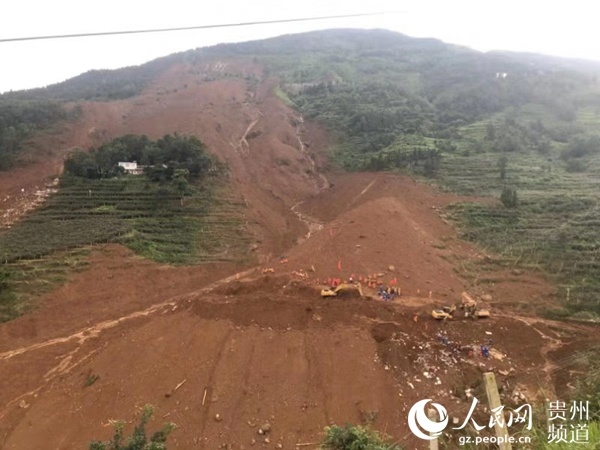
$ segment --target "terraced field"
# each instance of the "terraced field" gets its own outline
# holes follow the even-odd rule
[[[457,222],[466,238],[509,261],[511,265],[546,271],[559,286],[559,294],[566,307],[565,311],[553,311],[553,314],[570,314],[582,311],[600,312],[600,284],[597,275],[600,264],[600,171],[600,157],[589,160],[584,173],[568,173],[556,157],[548,157],[533,152],[509,155],[506,179],[501,181],[497,164],[499,155],[495,153],[485,153],[467,156],[453,154],[443,157],[439,180],[446,190],[466,194],[489,196],[498,198],[504,184],[517,189],[520,205],[515,209],[505,208],[499,201],[493,205],[471,204],[455,204],[449,210],[449,217]],[[578,314],[587,317],[585,313]]]
[[[173,264],[193,264],[209,262],[239,261],[245,257],[248,241],[245,229],[244,204],[229,193],[228,189],[211,182],[209,186],[197,186],[192,195],[184,199],[182,206],[180,196],[166,188],[150,182],[144,177],[128,177],[119,179],[80,181],[63,187],[43,205],[12,228],[0,232],[0,295],[4,307],[0,314],[0,320],[14,317],[27,308],[28,300],[41,291],[39,286],[53,286],[64,279],[65,267],[82,263],[74,257],[93,244],[116,242],[124,244],[143,256],[161,262]]]
[[[12,319],[22,314],[34,306],[36,297],[51,291],[58,285],[64,283],[70,275],[86,269],[89,265],[86,258],[89,253],[89,248],[78,248],[67,251],[54,253],[43,257],[31,259],[20,259],[5,263],[0,268],[0,322]]]

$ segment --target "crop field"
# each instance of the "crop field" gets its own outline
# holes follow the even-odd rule
[[[56,194],[14,227],[0,232],[0,321],[15,317],[28,307],[29,299],[43,291],[41,287],[54,285],[64,279],[65,272],[71,267],[81,267],[80,256],[93,244],[112,242],[122,243],[141,255],[159,262],[174,264],[195,264],[207,262],[240,261],[245,257],[248,242],[244,227],[243,202],[231,196],[226,188],[211,182],[210,187],[196,186],[193,194],[185,198],[183,207],[177,194],[142,177],[128,177],[117,179],[82,181],[62,186]]]
[[[3,264],[0,268],[0,322],[6,321],[19,316],[34,306],[36,297],[50,291],[67,280],[68,275],[84,270],[88,267],[87,257],[90,249],[85,247],[66,251],[60,251],[44,257],[33,259],[21,259]]]
[[[174,193],[142,178],[131,178],[125,179],[94,180],[63,187],[41,207],[15,227],[0,234],[0,259],[4,264],[21,259],[38,258],[51,253],[103,242],[121,242],[142,254],[158,261],[176,264],[186,264],[236,258],[234,253],[224,256],[216,256],[225,250],[225,245],[234,246],[244,240],[240,227],[243,223],[239,201],[226,197],[223,189],[218,193],[211,189],[200,188],[181,205],[179,197]]]
[[[558,159],[533,152],[509,155],[506,178],[501,181],[497,164],[498,153],[486,153],[464,156],[453,154],[443,156],[438,181],[446,190],[462,194],[497,197],[505,184],[518,191],[519,205],[515,208],[506,208],[499,202],[489,205],[466,203],[452,205],[448,211],[448,217],[457,222],[464,238],[477,243],[485,250],[493,252],[510,265],[543,271],[559,286],[558,293],[565,306],[565,310],[552,312],[556,315],[576,314],[586,318],[589,312],[600,313],[600,280],[598,276],[600,265],[600,159],[595,157],[589,161],[585,173],[568,173]]]

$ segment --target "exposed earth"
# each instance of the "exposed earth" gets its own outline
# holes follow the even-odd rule
[[[61,161],[72,147],[90,147],[126,133],[145,134],[154,139],[173,132],[195,134],[229,166],[232,188],[244,198],[254,261],[248,265],[220,264],[173,268],[144,260],[116,244],[92,248],[87,270],[72,275],[67,283],[40,299],[37,309],[0,327],[0,449],[86,449],[91,439],[109,439],[115,419],[133,424],[143,404],[156,405],[151,430],[168,421],[178,426],[169,439],[169,448],[316,448],[327,424],[369,423],[409,448],[425,448],[407,429],[407,411],[418,400],[430,398],[445,405],[453,417],[464,417],[474,395],[485,404],[481,373],[494,370],[507,405],[536,400],[542,387],[547,398],[564,398],[570,388],[575,351],[600,343],[596,327],[538,319],[533,312],[556,302],[554,288],[538,275],[494,265],[492,256],[459,239],[454,228],[444,220],[444,206],[457,201],[491,201],[443,194],[404,175],[368,173],[332,173],[323,171],[328,138],[324,128],[306,121],[272,94],[277,81],[265,77],[259,66],[220,60],[207,63],[203,72],[184,65],[175,66],[138,97],[114,102],[82,103],[82,117],[30,142],[31,163],[13,172],[0,174],[0,212],[7,227],[44,199],[40,192],[60,174]],[[362,280],[371,274],[387,286],[394,278],[403,293],[393,301],[380,301],[375,290],[363,284],[363,296],[321,298],[320,290],[329,278]],[[488,319],[432,320],[431,309],[459,302],[463,290],[482,299],[493,315]],[[473,346],[474,355],[452,350],[446,339],[462,347]],[[485,284],[468,275],[474,266],[485,273]],[[491,340],[491,358],[481,357],[479,347]],[[262,79],[255,85],[248,75]]]

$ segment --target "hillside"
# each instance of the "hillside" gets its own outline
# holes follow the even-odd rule
[[[505,406],[572,397],[577,377],[587,370],[577,352],[598,350],[597,324],[548,318],[595,318],[597,177],[600,149],[595,147],[596,111],[600,104],[593,63],[515,54],[483,54],[430,39],[415,39],[381,30],[336,30],[188,51],[144,65],[111,72],[93,72],[53,87],[1,96],[2,102],[58,101],[71,115],[37,125],[22,135],[15,168],[0,173],[1,255],[0,289],[15,288],[15,318],[0,324],[0,449],[85,448],[92,439],[109,439],[115,419],[124,419],[129,432],[140,408],[149,402],[157,408],[152,430],[169,420],[176,424],[168,448],[316,448],[326,426],[348,422],[370,424],[407,448],[422,448],[406,424],[407,410],[418,400],[429,397],[447,406],[451,417],[466,417],[472,393],[485,403],[481,372],[495,371]],[[65,183],[61,163],[75,148],[97,150],[130,134],[151,146],[166,135],[192,136],[227,169],[208,196],[203,180],[188,198],[158,194],[163,185],[150,185],[145,175]],[[457,312],[454,320],[435,321],[431,309],[458,303],[466,290],[492,312],[490,319],[472,320]],[[347,279],[361,279],[363,293],[323,299],[319,292],[333,278]],[[367,278],[402,289],[394,301],[383,302]],[[519,204],[507,208],[497,199],[504,186],[518,190]],[[49,250],[56,234],[43,236],[49,230],[63,230],[66,246]],[[272,428],[266,437],[256,430],[267,422]],[[479,349],[488,342],[493,354],[486,358]],[[109,234],[94,241],[95,226]],[[498,160],[505,155],[504,177]],[[584,168],[572,171],[573,160]],[[487,420],[478,408],[477,421]]]
[[[178,124],[155,123],[153,137],[170,130],[196,134],[216,149],[227,141],[244,153],[253,139],[255,146],[271,145],[261,120],[275,102],[281,108],[276,139],[289,149],[284,156],[265,155],[277,176],[286,178],[289,169],[300,184],[281,179],[259,203],[268,209],[287,207],[322,188],[323,180],[313,173],[316,167],[331,168],[405,171],[431,179],[437,185],[451,192],[499,197],[504,188],[516,190],[522,207],[508,212],[494,203],[474,213],[484,220],[474,220],[469,208],[454,208],[450,213],[469,239],[503,254],[507,260],[550,273],[553,281],[561,286],[561,298],[575,300],[548,313],[555,317],[590,311],[598,314],[600,306],[595,299],[600,287],[593,281],[598,245],[595,235],[595,173],[600,162],[600,139],[597,135],[600,106],[599,65],[594,62],[507,52],[482,53],[432,39],[417,39],[384,30],[328,30],[245,43],[221,45],[178,53],[143,65],[114,71],[94,71],[43,89],[1,95],[0,105],[35,101],[58,102],[84,100],[96,101],[67,106],[72,118],[83,113],[76,140],[62,140],[86,148],[126,132],[145,132],[144,116],[128,117],[126,110],[131,98],[169,111],[175,105],[161,104],[161,96],[177,93]],[[51,153],[29,169],[19,165],[4,179],[5,224],[42,195],[40,165],[45,164],[44,174],[55,175],[64,151]],[[300,148],[305,160],[295,169],[292,148],[301,141],[302,117],[328,129],[326,152],[313,151],[324,142],[304,139]],[[215,108],[215,97],[236,86],[224,109]],[[27,161],[40,154],[34,137],[21,159]],[[259,173],[245,163],[231,171],[248,179],[249,172]],[[504,246],[505,226],[516,231],[514,245]],[[239,163],[230,151],[215,150],[224,162]],[[38,166],[35,185],[27,182],[27,170],[33,171]],[[295,226],[293,220],[269,225],[270,229]],[[281,252],[294,240],[288,240],[265,254]],[[130,98],[112,102],[101,114],[98,106],[115,98]],[[195,118],[185,114],[196,106],[202,108]],[[189,105],[199,95],[203,105]],[[270,231],[257,238],[262,241],[273,235]],[[562,255],[567,255],[565,263],[553,263]],[[503,226],[494,226],[497,217],[503,217]],[[560,215],[562,207],[576,215]]]

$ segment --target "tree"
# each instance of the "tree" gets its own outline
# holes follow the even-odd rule
[[[504,186],[503,190],[500,196],[500,199],[503,205],[508,208],[515,208],[518,204],[518,197],[516,189],[512,189],[506,186]]]
[[[103,178],[112,178],[123,174],[118,166],[118,162],[133,161],[145,166],[144,172],[152,181],[165,182],[171,181],[176,170],[181,169],[187,170],[186,179],[195,180],[206,174],[214,168],[218,167],[213,158],[205,153],[203,143],[196,138],[176,135],[167,135],[155,142],[149,140],[146,136],[126,135],[116,138],[89,152],[79,150],[73,153],[65,162],[65,172],[75,176],[94,179]]]
[[[98,178],[99,176],[98,166],[93,156],[85,151],[79,149],[74,151],[64,162],[64,166],[65,172],[79,177],[88,178]]]
[[[506,155],[502,155],[497,161],[497,165],[500,171],[500,178],[501,180],[505,180],[506,176],[506,171],[508,160],[507,156]]]
[[[436,173],[439,168],[440,163],[440,159],[439,155],[431,154],[426,159],[423,166],[423,172],[425,176],[429,177],[433,177]]]
[[[58,121],[67,118],[67,113],[58,102],[34,100],[23,100],[11,99],[6,95],[0,95],[0,170],[8,170],[17,162],[19,153],[22,149],[24,140],[34,132],[45,128]]]
[[[189,189],[189,183],[188,178],[190,174],[189,170],[185,169],[175,169],[172,179],[172,182],[180,196],[181,206],[183,205],[184,196],[188,193]]]
[[[167,450],[166,441],[169,434],[176,426],[172,423],[166,423],[161,430],[157,431],[151,436],[149,442],[146,436],[145,426],[154,412],[154,408],[150,405],[146,405],[143,409],[139,423],[134,429],[132,436],[124,440],[124,422],[118,422],[115,427],[115,433],[111,441],[103,442],[94,440],[90,443],[89,450]]]
[[[486,126],[486,132],[485,139],[489,141],[494,141],[496,138],[496,130],[494,125],[493,122],[489,121]]]
[[[569,145],[561,153],[561,158],[565,160],[572,158],[579,158],[590,155],[600,153],[600,136],[594,135],[589,135],[587,136],[579,136],[569,142]]]

